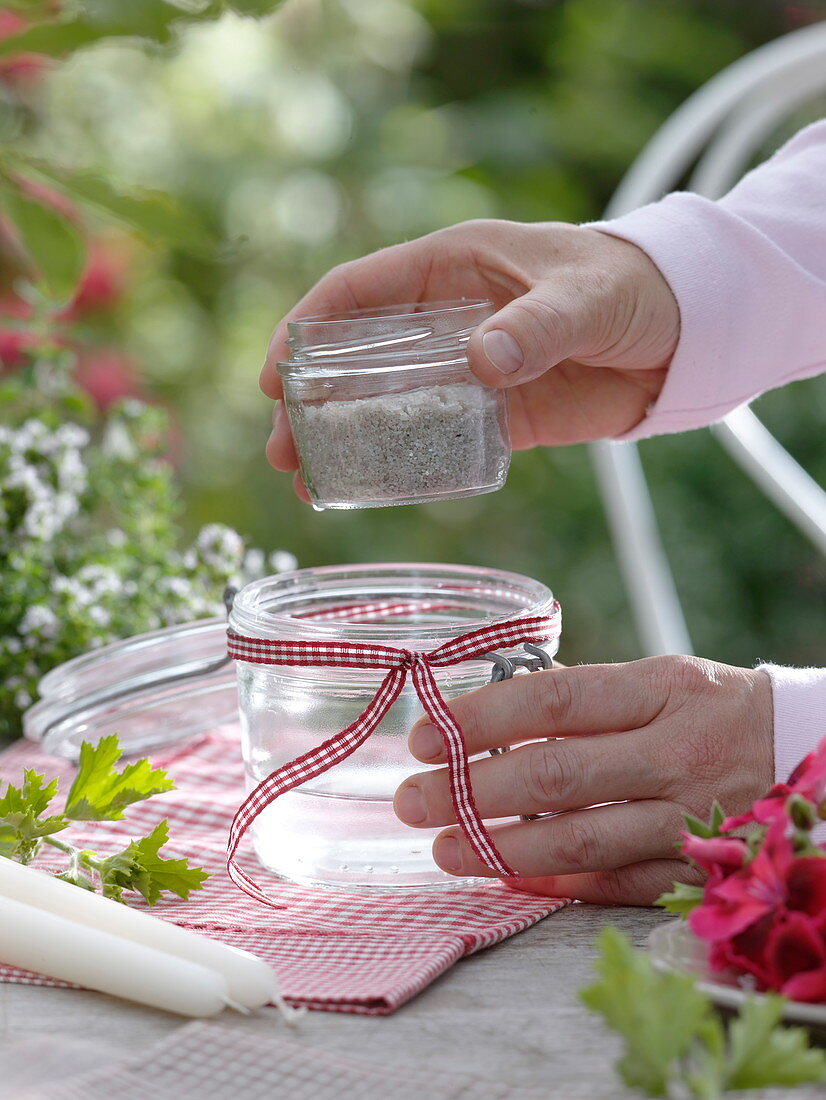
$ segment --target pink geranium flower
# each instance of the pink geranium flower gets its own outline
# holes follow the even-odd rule
[[[787,908],[804,913],[809,916],[826,918],[826,857],[816,856],[797,856],[793,861],[787,873]]]
[[[700,938],[714,942],[733,938],[785,904],[788,896],[787,877],[795,856],[785,819],[777,819],[770,826],[760,849],[752,860],[722,879],[711,877],[706,886],[703,902],[689,914],[689,922],[692,929]]]
[[[784,995],[796,1000],[815,1002],[826,1001],[826,938],[824,934],[824,914],[818,919],[797,911],[791,911],[774,924],[767,938],[765,955],[769,973],[768,987],[778,990]]]
[[[764,826],[747,840],[725,835],[703,837],[683,832],[682,853],[709,874],[700,901],[688,915],[688,923],[696,935],[709,943],[709,963],[713,971],[729,970],[753,976],[759,990],[776,990],[788,998],[815,1003],[826,1003],[826,848],[813,844],[810,831],[817,818],[826,819],[826,739],[799,764],[786,783],[777,784],[745,814],[723,820],[721,828],[724,833],[742,825],[755,824]],[[716,810],[709,831],[715,831]]]
[[[756,980],[759,989],[767,989],[771,987],[772,976],[765,958],[767,940],[773,926],[773,913],[763,917],[740,934],[729,940],[723,940],[710,944],[709,963],[712,971],[733,970],[738,973],[751,974]]]
[[[811,802],[817,807],[826,799],[826,738],[824,738],[816,749],[805,757],[792,773],[787,781],[773,785],[765,796],[753,804],[750,810],[739,816],[726,818],[722,824],[723,831],[730,831],[740,826],[755,823],[768,823],[783,814],[790,795],[797,794]]]
[[[748,855],[748,848],[744,840],[737,838],[717,837],[705,838],[683,831],[681,849],[683,854],[689,857],[700,867],[710,873],[716,873],[718,877],[722,877],[742,867]]]

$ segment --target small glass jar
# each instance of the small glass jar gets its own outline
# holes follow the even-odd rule
[[[494,313],[491,301],[463,300],[450,302],[413,303],[303,319],[288,324],[291,358],[277,366],[283,378],[285,402],[305,484],[315,510],[364,508],[435,501],[495,491],[505,483],[510,457],[506,392],[484,386],[467,367],[466,344],[474,328]]]
[[[306,569],[253,582],[235,596],[229,629],[242,636],[279,640],[363,642],[428,652],[459,634],[520,616],[549,614],[555,600],[545,585],[514,573],[426,563],[422,565],[370,565]],[[455,886],[459,880],[442,872],[432,860],[431,843],[439,830],[410,828],[397,820],[392,807],[394,792],[405,777],[428,768],[410,756],[407,746],[408,731],[424,711],[409,679],[397,700],[368,739],[348,758],[301,786],[279,796],[256,818],[251,831],[258,858],[279,876],[301,883],[360,888]],[[250,789],[274,771],[347,727],[368,706],[383,678],[384,672],[337,668],[264,665],[237,660],[244,760]],[[488,683],[493,667],[490,661],[476,660],[433,670],[440,691],[447,700]],[[551,658],[557,650],[558,636],[542,647]],[[407,609],[403,615],[384,613],[401,605]]]

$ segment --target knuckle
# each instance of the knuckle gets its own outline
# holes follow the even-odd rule
[[[490,739],[486,734],[481,709],[476,700],[469,697],[450,702],[450,708],[460,727],[465,746],[470,753],[474,753],[485,747]]]
[[[555,746],[548,744],[527,747],[521,751],[520,758],[523,762],[522,780],[528,806],[551,810],[557,807],[571,787],[571,779],[568,772],[564,753],[555,751]]]
[[[473,219],[469,219],[459,222],[452,226],[436,231],[442,234],[463,235],[468,235],[475,236],[481,232],[487,232],[495,229],[504,223],[496,219],[477,218]]]
[[[589,820],[589,814],[585,811],[575,815],[565,815],[555,819],[551,835],[551,849],[550,854],[553,864],[558,867],[560,873],[572,873],[597,870],[602,857],[602,844],[593,822]]]
[[[510,307],[517,319],[523,318],[526,323],[525,331],[536,334],[535,340],[538,346],[543,349],[567,345],[573,337],[572,319],[566,311],[537,295],[528,294],[514,300]]]
[[[681,655],[673,655],[656,659],[660,674],[665,680],[670,692],[676,696],[678,701],[681,696],[694,696],[701,692],[717,688],[719,681],[712,662],[696,657]]]
[[[535,710],[536,728],[545,728],[550,735],[555,729],[565,729],[578,711],[580,705],[579,692],[575,678],[563,674],[565,670],[551,669],[534,673],[530,678],[531,688],[531,703]]]
[[[704,784],[725,769],[729,758],[728,733],[726,725],[719,717],[720,696],[728,690],[723,666],[717,666],[712,662],[688,656],[660,658],[660,673],[664,678],[669,712],[680,721],[681,735],[669,740],[668,753],[677,766],[677,773],[684,781],[696,779]]]
[[[609,905],[623,905],[627,903],[628,895],[627,871],[623,869],[609,869],[599,873],[598,882],[602,902]],[[659,896],[655,893],[654,897]]]

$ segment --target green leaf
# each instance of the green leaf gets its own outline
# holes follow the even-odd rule
[[[758,998],[749,998],[729,1028],[729,1050],[722,1088],[734,1090],[786,1085],[792,1086],[805,1082],[826,1081],[826,1051],[808,1047],[808,1037],[805,1029],[779,1026],[783,1010],[784,998],[768,994]]]
[[[214,251],[217,246],[216,238],[203,224],[172,197],[161,192],[142,189],[120,190],[101,177],[92,173],[61,168],[43,160],[4,151],[1,160],[9,170],[47,182],[81,205],[130,229],[152,244],[161,244],[201,253]]]
[[[60,57],[81,47],[97,41],[107,34],[103,27],[96,27],[82,20],[71,22],[50,22],[31,27],[16,35],[8,37],[0,41],[0,57],[9,56],[25,52],[31,52],[56,57]]]
[[[678,1077],[681,1068],[690,1094],[700,1100],[720,1100],[721,1090],[720,1082],[724,1079],[727,1050],[725,1028],[721,1019],[717,1015],[710,1014],[699,1026],[696,1038],[688,1055],[683,1058],[676,1068]]]
[[[709,823],[713,836],[720,836],[720,828],[726,816],[719,801],[715,800],[712,806],[711,818]]]
[[[226,6],[237,14],[258,17],[269,15],[277,9],[280,5],[280,0],[226,0]]]
[[[85,248],[83,240],[75,227],[56,211],[24,195],[17,188],[6,187],[3,191],[3,205],[19,236],[25,252],[51,295],[61,301],[69,301],[82,273],[85,260]]]
[[[685,1053],[709,1011],[709,1001],[697,991],[691,978],[681,974],[663,974],[656,972],[646,954],[635,952],[627,938],[613,928],[607,926],[598,937],[600,956],[597,967],[601,979],[580,992],[580,996],[588,1007],[602,1014],[609,1026],[625,1038],[626,1050],[617,1067],[628,1086],[640,1088],[652,1096],[665,1096],[673,1061]]]
[[[127,765],[119,773],[115,767],[122,753],[116,735],[103,738],[94,746],[84,741],[81,746],[79,768],[67,798],[65,813],[71,820],[118,820],[123,818],[123,809],[129,805],[174,788],[174,784],[163,770],[153,769],[148,759],[143,759]]]
[[[663,894],[653,903],[671,913],[684,916],[702,902],[704,894],[704,886],[674,882],[674,888],[672,892]]]
[[[98,867],[104,892],[108,896],[121,900],[122,890],[127,889],[138,891],[150,905],[154,905],[163,891],[168,891],[185,900],[189,897],[190,892],[201,888],[208,874],[199,868],[190,867],[187,858],[167,859],[159,854],[159,849],[168,841],[168,823],[164,819],[148,836],[130,843],[126,849],[102,861]]]
[[[749,999],[726,1035],[722,1021],[714,1014],[710,1001],[697,990],[690,975],[657,973],[645,952],[634,952],[628,939],[612,928],[605,928],[598,939],[601,954],[597,966],[602,978],[579,994],[587,1006],[602,1014],[609,1026],[623,1036],[626,1050],[617,1066],[625,1082],[653,1096],[666,1096],[679,1079],[697,1100],[717,1100],[727,1090],[796,1085],[800,1083],[826,1081],[826,1051],[809,1048],[806,1030],[780,1026],[784,999],[771,995]]]
[[[55,874],[55,878],[62,880],[91,892],[95,892],[96,888],[94,882],[89,876],[79,869],[75,870],[67,870],[63,872]]]
[[[48,808],[58,789],[58,780],[54,779],[44,786],[44,776],[31,769],[25,769],[23,785],[19,788],[9,784],[0,801],[0,856],[16,859],[24,863],[29,862],[39,848],[41,838],[65,829],[69,823],[63,815],[42,816]]]
[[[706,823],[690,814],[684,814],[683,818],[686,829],[691,834],[704,838],[713,838],[721,835],[720,827],[725,818],[725,814],[719,802],[715,800],[712,806],[710,821]]]
[[[699,819],[689,814],[684,814],[683,819],[686,831],[693,835],[704,838],[709,838],[713,835],[712,831],[708,825]]]
[[[272,13],[279,5],[279,0],[208,0],[95,0],[94,4],[87,3],[79,10],[67,9],[59,19],[38,23],[0,42],[0,58],[27,51],[54,57],[62,57],[84,47],[108,40],[138,39],[154,45],[164,45],[172,40],[179,24],[187,22],[215,20],[228,9],[242,15],[262,16]],[[49,11],[39,4],[35,13],[41,17]]]
[[[94,5],[86,5],[86,10],[76,11],[73,18],[61,18],[31,26],[14,36],[0,41],[0,57],[13,55],[22,52],[32,52],[49,56],[60,57],[86,46],[108,39],[139,38],[158,44],[168,43],[174,32],[174,25],[184,14],[180,7],[161,0],[131,0],[130,4],[118,0],[95,0]]]

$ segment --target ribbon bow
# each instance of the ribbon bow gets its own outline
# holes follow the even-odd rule
[[[349,756],[370,736],[401,692],[409,674],[426,713],[443,738],[447,753],[450,788],[457,819],[476,856],[489,868],[500,875],[515,875],[497,850],[475,807],[471,785],[466,750],[462,731],[439,690],[432,670],[479,658],[495,649],[512,647],[527,642],[539,644],[559,636],[562,612],[556,602],[549,615],[524,617],[497,623],[453,638],[430,652],[419,652],[377,644],[331,641],[290,641],[245,637],[228,630],[228,651],[230,658],[258,664],[333,667],[388,671],[368,706],[351,724],[316,747],[272,772],[247,796],[234,817],[229,833],[227,867],[231,879],[245,892],[269,905],[275,904],[237,864],[236,853],[244,834],[260,813],[280,795],[312,779]]]

